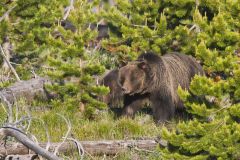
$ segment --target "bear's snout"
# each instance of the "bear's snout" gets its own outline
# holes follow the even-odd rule
[[[130,91],[127,87],[123,86],[121,88],[123,93],[125,94],[129,94],[130,92]]]

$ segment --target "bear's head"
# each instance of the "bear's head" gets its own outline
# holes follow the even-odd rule
[[[140,94],[145,92],[148,86],[147,82],[149,78],[148,70],[150,69],[146,61],[142,60],[138,60],[140,61],[136,61],[130,62],[125,66],[119,69],[119,83],[121,87],[124,94],[134,95],[135,94],[140,93]]]
[[[118,82],[118,69],[113,69],[115,70],[112,70],[105,75],[100,82],[100,85],[105,85],[103,86],[109,87],[110,92],[106,95],[101,96],[98,98],[109,106],[112,107],[117,107],[122,105],[123,97],[123,93],[121,87]]]

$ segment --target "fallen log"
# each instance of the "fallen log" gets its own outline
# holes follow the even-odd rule
[[[45,100],[49,98],[49,96],[45,89],[44,88],[44,84],[49,83],[51,82],[46,78],[39,77],[39,78],[32,79],[25,81],[21,81],[17,82],[9,87],[2,89],[0,89],[0,100],[3,102],[13,104],[15,100],[20,98],[24,98],[29,102],[33,101],[35,97],[41,98]]]
[[[109,155],[113,155],[119,153],[124,152],[128,150],[135,149],[145,151],[152,151],[157,148],[155,147],[159,144],[154,140],[104,140],[100,141],[80,141],[80,142],[83,147],[84,151],[92,155],[102,155],[104,154]],[[1,144],[0,147],[0,155],[4,155],[5,156],[10,154],[13,155],[23,155],[31,153],[35,153],[30,151],[27,147],[19,143],[8,143],[5,145]],[[65,154],[69,154],[74,152],[77,151],[77,145],[73,142],[64,142],[60,147],[58,151],[60,153]],[[51,145],[49,149],[50,152],[53,152],[55,149],[60,143],[51,143]],[[47,144],[45,143],[40,143],[39,146],[43,148],[45,148]],[[159,143],[164,143],[165,142],[161,142]]]

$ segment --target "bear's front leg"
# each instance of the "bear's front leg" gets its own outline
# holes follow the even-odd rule
[[[124,107],[122,113],[123,116],[132,117],[134,117],[135,113],[139,110],[149,101],[147,96],[143,95],[136,95],[132,96],[126,95],[124,98]]]
[[[169,97],[165,98],[160,98],[160,99],[155,98],[151,100],[152,104],[153,114],[154,119],[156,124],[162,123],[168,121],[166,120],[170,120],[174,115],[175,111],[175,107],[173,101],[169,99]]]

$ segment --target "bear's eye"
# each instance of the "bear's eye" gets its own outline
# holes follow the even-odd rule
[[[139,79],[140,77],[141,79],[141,73],[139,72],[134,72],[136,73],[132,73],[131,76],[131,80],[134,81]]]

